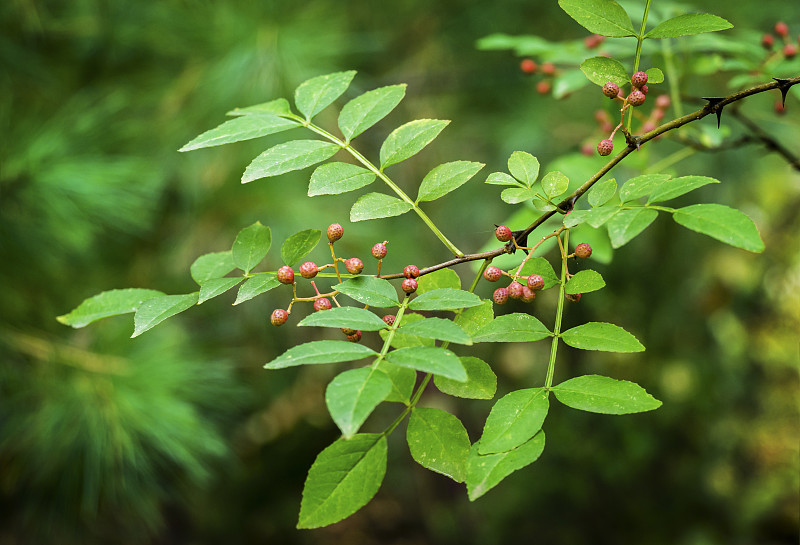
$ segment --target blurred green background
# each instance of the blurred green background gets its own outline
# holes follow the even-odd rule
[[[554,407],[545,425],[548,446],[539,462],[515,474],[473,505],[463,487],[413,464],[400,430],[391,437],[388,476],[373,502],[343,523],[311,532],[294,530],[305,473],[318,452],[338,436],[324,406],[324,388],[335,372],[333,367],[266,372],[261,365],[310,334],[291,326],[269,327],[268,314],[288,301],[281,289],[232,309],[232,293],[206,303],[131,341],[130,315],[72,331],[54,320],[93,294],[112,288],[146,287],[177,294],[195,290],[187,269],[197,255],[228,249],[238,230],[257,220],[272,227],[275,242],[268,266],[277,265],[277,243],[298,230],[343,223],[342,254],[365,256],[374,242],[391,240],[387,268],[438,263],[447,257],[445,248],[412,216],[355,224],[346,221],[353,195],[306,198],[307,171],[244,185],[238,180],[248,162],[280,136],[184,154],[175,151],[197,134],[222,122],[226,110],[291,95],[297,84],[314,75],[352,68],[360,71],[346,99],[377,86],[407,82],[407,99],[385,121],[358,139],[360,149],[374,156],[388,132],[410,119],[430,117],[454,120],[432,147],[393,171],[401,186],[412,189],[432,166],[462,158],[488,164],[471,183],[425,209],[462,250],[478,250],[514,209],[497,198],[499,190],[479,183],[516,149],[533,152],[547,169],[561,169],[578,184],[603,161],[578,154],[582,143],[600,140],[592,113],[607,104],[593,86],[560,101],[538,94],[510,52],[476,50],[475,41],[491,33],[534,34],[553,40],[582,40],[587,33],[550,2],[506,1],[301,2],[241,1],[8,0],[0,6],[0,283],[0,544],[59,543],[251,543],[394,544],[503,543],[796,544],[800,506],[798,379],[800,324],[800,177],[780,158],[757,147],[695,155],[670,166],[672,173],[710,175],[723,181],[681,199],[681,203],[718,202],[743,209],[757,223],[768,249],[756,256],[679,228],[664,217],[599,268],[610,286],[568,308],[567,325],[596,319],[626,326],[648,347],[643,356],[561,351],[556,380],[588,372],[635,380],[665,403],[657,412],[612,418]],[[800,8],[782,0],[753,3],[713,2],[698,6],[728,19],[737,27],[726,35],[758,49],[758,36],[781,18],[800,31]],[[475,353],[492,363],[500,378],[498,395],[542,381],[548,349],[539,345],[481,345]],[[774,95],[750,99],[741,109],[799,154],[800,100],[790,95],[783,117],[773,114]],[[491,401],[460,402],[430,391],[422,402],[457,413],[477,440]],[[677,143],[650,145],[613,173],[620,182],[682,148]],[[725,94],[728,74],[719,72],[684,81],[684,92],[696,96]],[[541,297],[534,313],[552,324],[553,298]],[[374,414],[368,429],[395,418],[395,405]],[[322,124],[335,125],[334,108],[320,115]],[[468,283],[472,269],[457,270]],[[724,130],[739,126],[723,117]]]

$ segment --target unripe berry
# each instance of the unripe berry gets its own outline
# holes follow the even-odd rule
[[[786,58],[789,59],[793,58],[797,53],[797,47],[793,44],[786,44],[783,49],[783,53]]]
[[[646,84],[648,80],[648,75],[644,72],[640,71],[633,74],[631,78],[631,82],[634,87],[639,88]]]
[[[669,107],[671,102],[669,96],[665,94],[658,96],[655,101],[655,106],[661,109],[665,109]]]
[[[507,288],[508,296],[514,299],[518,299],[522,298],[523,294],[523,288],[522,284],[516,281],[512,281]]]
[[[287,321],[289,316],[287,311],[283,309],[277,309],[272,312],[270,318],[270,322],[271,320],[272,325],[277,326],[283,325]]]
[[[396,317],[397,316],[389,314],[391,315],[385,315],[382,319],[390,328],[394,323],[396,319]]]
[[[597,147],[598,154],[602,156],[606,156],[610,155],[613,150],[613,141],[610,139],[601,140]]]
[[[581,146],[581,154],[586,156],[589,157],[593,156],[595,149],[592,143],[587,143]]]
[[[597,122],[603,124],[601,123],[609,122],[610,120],[608,113],[604,110],[596,110],[594,114],[594,117]]]
[[[284,284],[291,284],[294,282],[294,278],[295,274],[292,268],[288,266],[283,266],[277,270],[276,276],[279,281]]]
[[[579,293],[577,294],[565,294],[565,297],[569,300],[573,302],[577,302],[581,299],[581,294]]]
[[[523,286],[523,291],[522,298],[523,302],[528,303],[532,302],[536,297],[536,293],[532,290],[526,286],[524,288]]]
[[[616,83],[612,82],[608,82],[603,85],[602,90],[603,94],[608,97],[613,99],[619,94],[620,88]]]
[[[627,100],[630,105],[636,107],[642,105],[645,101],[645,95],[639,90],[635,88],[628,96]]]
[[[575,248],[575,252],[576,257],[582,258],[584,259],[590,257],[592,253],[592,247],[587,243],[579,243]]]
[[[497,304],[504,304],[507,302],[509,295],[507,288],[499,288],[494,291],[493,296],[493,301]]]
[[[327,234],[328,240],[332,243],[342,238],[343,234],[343,228],[339,223],[334,223],[329,226],[327,230]]]
[[[362,337],[362,333],[361,330],[357,330],[355,333],[346,337],[348,341],[356,343],[360,341]]]
[[[387,254],[387,249],[385,243],[378,243],[373,246],[371,253],[377,259],[383,259]]]
[[[534,74],[537,69],[537,64],[531,59],[526,59],[522,60],[520,64],[520,68],[523,73],[530,74]]]
[[[315,311],[329,310],[333,307],[329,299],[325,298],[315,299],[313,306]]]
[[[345,266],[347,271],[351,274],[360,274],[364,267],[363,262],[358,258],[350,258],[345,261]]]
[[[416,278],[419,276],[420,272],[419,268],[415,265],[408,265],[403,269],[403,274],[405,278]]]
[[[649,88],[647,85],[643,85],[640,89],[640,90],[644,95],[648,95],[647,94],[649,90]]]
[[[529,276],[526,283],[528,288],[534,291],[541,290],[544,286],[544,282],[543,277],[537,274],[534,274]]]
[[[304,262],[299,268],[299,271],[302,277],[308,279],[314,278],[317,274],[319,269],[317,265],[313,262]]]
[[[416,291],[418,287],[418,284],[416,280],[412,278],[407,278],[402,281],[401,288],[405,293],[410,294]]]
[[[776,23],[774,28],[776,33],[780,36],[784,37],[788,36],[789,31],[788,29],[788,25],[784,22],[781,21]]]
[[[551,84],[550,82],[546,80],[542,80],[537,83],[536,89],[538,93],[544,95],[549,93],[551,89]]]
[[[556,69],[553,63],[549,62],[546,62],[541,65],[541,70],[543,74],[548,75],[554,75],[556,70]]]
[[[355,335],[353,334],[357,333],[357,330],[349,328],[341,328],[341,330],[345,335],[346,336]]]
[[[764,48],[768,50],[772,49],[772,48],[774,44],[774,37],[770,34],[766,34],[762,37],[761,44]]]
[[[498,240],[502,242],[509,242],[512,238],[512,233],[510,229],[506,226],[501,225],[497,227],[495,233]]]
[[[585,46],[589,49],[593,49],[597,47],[603,43],[605,39],[605,37],[601,35],[596,34],[592,34],[584,39]]]
[[[484,272],[484,278],[491,282],[496,282],[502,277],[502,273],[501,269],[495,266],[488,266]]]

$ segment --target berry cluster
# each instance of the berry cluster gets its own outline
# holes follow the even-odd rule
[[[553,78],[558,75],[558,70],[555,65],[551,62],[546,61],[539,64],[531,58],[524,58],[520,63],[520,70],[527,75],[533,75],[539,73],[543,76],[543,79],[539,80],[536,85],[537,92],[543,95],[550,93],[553,87],[552,82]],[[597,49],[604,41],[606,37],[596,34],[592,34],[584,39],[584,44],[587,50]]]
[[[788,26],[785,22],[779,21],[774,26],[775,33],[783,43],[783,46],[774,51],[776,40],[772,34],[768,33],[762,36],[761,44],[766,51],[766,55],[761,64],[760,70],[766,73],[767,66],[772,63],[795,58],[798,53],[798,47],[793,41],[790,35]],[[784,98],[776,100],[774,108],[776,113],[781,114],[785,113]],[[800,43],[800,34],[797,39],[799,45]]]

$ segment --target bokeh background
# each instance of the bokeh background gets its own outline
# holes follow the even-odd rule
[[[569,307],[568,325],[596,319],[623,325],[647,345],[646,353],[622,356],[561,350],[556,380],[591,372],[635,380],[665,403],[656,412],[624,417],[595,416],[554,405],[546,423],[547,447],[539,462],[515,474],[474,504],[467,500],[464,487],[415,465],[404,442],[402,426],[391,438],[388,476],[373,502],[340,525],[313,531],[294,530],[305,473],[318,452],[338,436],[324,406],[324,389],[336,366],[268,372],[261,365],[310,335],[291,326],[269,327],[268,314],[287,301],[281,289],[232,309],[232,293],[207,302],[131,341],[131,316],[112,318],[75,331],[54,320],[94,293],[119,287],[148,287],[175,294],[195,290],[187,269],[197,255],[228,249],[238,230],[258,220],[272,228],[274,247],[266,265],[277,267],[277,243],[298,230],[344,223],[343,254],[365,256],[376,241],[391,240],[388,268],[442,261],[447,251],[412,216],[350,225],[347,219],[353,195],[307,198],[308,170],[241,186],[240,173],[256,154],[282,139],[277,136],[180,155],[176,150],[199,133],[222,122],[229,109],[291,95],[296,85],[314,75],[347,69],[360,71],[346,98],[381,85],[408,82],[407,99],[386,120],[359,139],[363,151],[374,154],[389,131],[410,119],[430,117],[454,120],[436,142],[393,174],[408,189],[436,164],[463,158],[488,164],[472,182],[426,209],[459,248],[474,251],[489,243],[494,224],[506,220],[515,210],[498,199],[498,188],[480,183],[487,173],[503,169],[512,150],[531,151],[548,170],[559,168],[578,184],[602,162],[579,154],[581,145],[601,138],[592,114],[607,103],[593,86],[560,100],[538,94],[512,52],[478,50],[475,41],[491,33],[534,34],[552,40],[582,40],[587,34],[551,2],[403,1],[399,2],[247,1],[8,0],[0,7],[0,544],[61,543],[259,543],[384,544],[513,543],[770,544],[797,543],[800,505],[798,374],[800,326],[800,176],[781,158],[756,146],[714,153],[693,153],[667,167],[671,173],[710,175],[724,181],[682,198],[681,203],[718,202],[740,208],[755,219],[768,249],[756,256],[682,229],[664,217],[598,267],[610,286]],[[700,8],[727,18],[737,27],[726,35],[757,52],[759,36],[781,18],[800,32],[800,7],[781,1],[703,3]],[[480,345],[476,354],[493,363],[500,380],[498,395],[542,382],[548,348],[534,345]],[[773,112],[775,96],[756,96],[741,109],[799,155],[800,99],[793,93],[782,117]],[[491,401],[455,401],[431,390],[421,404],[451,409],[477,440]],[[683,149],[668,139],[643,151],[613,174],[620,182]],[[719,69],[681,82],[687,96],[724,95],[731,74]],[[377,411],[365,427],[377,430],[396,416],[396,405]],[[551,324],[554,300],[541,296],[534,313]],[[332,108],[320,116],[321,123],[336,124]],[[657,61],[657,50],[645,48],[645,63]],[[723,117],[724,130],[736,132],[739,126]],[[457,271],[467,283],[473,271],[466,267]]]

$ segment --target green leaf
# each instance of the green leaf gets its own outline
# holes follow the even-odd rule
[[[554,171],[546,174],[542,179],[541,184],[545,194],[551,200],[561,195],[567,191],[569,184],[569,179],[562,173],[558,171]]]
[[[659,68],[653,67],[646,70],[646,73],[648,77],[648,83],[653,84],[662,83],[664,80],[664,74]]]
[[[157,290],[129,288],[131,289],[118,289],[102,292],[85,300],[76,308],[67,314],[58,316],[57,320],[61,323],[76,328],[80,328],[102,318],[134,312],[147,300],[166,295]]]
[[[264,114],[287,115],[291,114],[290,104],[285,98],[280,98],[268,102],[243,108],[236,108],[226,113],[229,116],[236,116],[256,114]]]
[[[190,272],[192,277],[199,286],[211,279],[223,277],[230,272],[237,268],[233,258],[232,251],[225,251],[206,254],[199,257],[194,261],[190,268]]]
[[[394,286],[386,280],[368,276],[361,276],[352,278],[334,286],[332,288],[350,297],[355,300],[368,305],[383,308],[398,306],[397,292]]]
[[[587,80],[584,75],[580,70],[575,69],[573,70],[566,70],[556,76],[553,80],[552,96],[557,100],[564,98],[581,89],[588,84]]]
[[[565,292],[568,294],[572,294],[587,293],[601,289],[606,285],[601,275],[597,271],[587,269],[577,272],[567,283],[565,287]]]
[[[705,185],[715,183],[721,183],[713,178],[702,176],[685,176],[670,180],[658,186],[649,196],[648,203],[663,202],[680,196]]]
[[[317,528],[335,523],[351,515],[370,501],[379,489],[386,471],[387,453],[386,437],[382,434],[359,434],[349,439],[339,439],[320,453],[310,469],[304,487],[298,524],[298,528]]]
[[[674,210],[673,218],[677,223],[687,228],[711,237],[733,246],[753,252],[762,252],[765,247],[763,242],[755,225],[750,218],[738,210],[720,204],[698,204]]]
[[[591,82],[601,86],[608,82],[612,82],[621,87],[629,82],[630,78],[624,66],[617,60],[607,57],[598,56],[584,60],[580,66],[581,70]]]
[[[412,458],[421,465],[426,468],[449,477],[457,482],[464,482],[466,476],[467,460],[471,445],[466,429],[458,418],[444,410],[432,408],[416,408],[412,411],[409,421],[406,436]]]
[[[529,153],[520,151],[516,151],[512,153],[507,162],[509,171],[513,177],[522,182],[525,186],[529,188],[535,183],[539,173],[540,165],[538,159]]]
[[[194,293],[179,295],[165,295],[147,299],[136,310],[134,318],[134,331],[131,338],[136,337],[170,317],[183,311],[193,306],[198,303],[199,296],[199,292],[192,292]]]
[[[475,175],[485,165],[481,163],[465,161],[455,161],[437,166],[426,175],[421,183],[418,193],[417,202],[428,201],[433,201],[453,191],[465,183]]]
[[[316,168],[311,177],[308,190],[308,196],[313,196],[327,194],[339,194],[355,190],[370,184],[375,180],[376,175],[370,171],[361,167],[347,163],[337,162],[323,164]]]
[[[307,229],[294,234],[287,238],[283,243],[281,247],[281,259],[285,265],[292,267],[298,263],[312,251],[318,243],[321,237],[321,231],[314,229]]]
[[[398,331],[406,334],[424,338],[433,339],[467,345],[472,345],[472,341],[469,335],[453,321],[434,317],[420,320],[407,324],[404,321]]]
[[[381,170],[389,166],[400,162],[411,157],[420,151],[432,141],[450,122],[445,120],[422,119],[409,122],[395,129],[386,139],[383,143],[380,150],[380,158]]]
[[[466,483],[470,501],[474,501],[499,483],[510,474],[536,461],[543,451],[545,444],[545,433],[541,431],[531,439],[515,449],[497,454],[479,455],[480,442],[473,445],[468,458]]]
[[[379,355],[375,351],[363,345],[339,340],[322,340],[320,341],[313,341],[292,347],[276,358],[263,366],[268,369],[277,369],[309,364],[325,364],[359,360],[364,358]]]
[[[512,186],[523,187],[521,183],[511,176],[503,172],[495,172],[490,174],[487,178],[485,182],[486,184],[497,185],[508,185]]]
[[[388,115],[400,102],[405,97],[406,84],[400,84],[380,88],[369,91],[349,101],[342,109],[338,120],[338,124],[347,142],[360,134]]]
[[[670,176],[666,174],[644,174],[630,179],[623,184],[619,192],[620,202],[625,202],[640,198],[648,195],[654,190],[669,180]]]
[[[561,333],[561,339],[568,345],[575,348],[586,350],[594,350],[614,352],[637,352],[644,351],[644,346],[631,334],[622,328],[613,324],[600,322],[588,322]]]
[[[509,204],[517,204],[531,200],[536,194],[536,189],[532,188],[515,188],[507,188],[501,192],[501,200]]]
[[[259,221],[252,225],[241,230],[238,234],[232,246],[232,254],[233,260],[238,268],[245,271],[245,274],[249,274],[250,270],[260,263],[268,252],[271,246],[271,231],[269,227],[263,226]]]
[[[444,348],[423,346],[425,347],[413,347],[397,349],[387,353],[386,360],[397,365],[449,378],[462,382],[467,381],[467,374],[458,357],[452,352]]]
[[[632,382],[617,380],[608,377],[596,375],[586,375],[570,379],[552,388],[553,393],[558,400],[569,407],[590,412],[606,414],[626,414],[650,411],[659,407],[663,404],[650,395],[640,386]]]
[[[209,280],[203,284],[201,286],[197,303],[198,305],[227,291],[242,282],[246,278],[242,277],[226,277],[224,278],[214,278]]]
[[[299,85],[295,92],[295,104],[300,112],[305,115],[306,119],[310,119],[332,103],[346,91],[356,73],[355,71],[345,71],[316,77],[308,80]]]
[[[378,363],[377,368],[382,371],[389,377],[392,384],[392,389],[384,401],[391,402],[398,402],[408,404],[416,382],[417,373],[414,369],[398,366],[389,362],[384,359]]]
[[[521,313],[513,313],[497,317],[493,321],[473,335],[473,342],[534,342],[553,335],[536,317]]]
[[[582,26],[593,33],[609,37],[623,37],[636,36],[628,14],[618,3],[612,0],[559,0],[559,6],[571,17]]]
[[[288,172],[305,168],[328,159],[337,153],[340,149],[339,145],[318,140],[294,140],[289,142],[282,143],[268,149],[255,158],[247,167],[242,177],[242,183],[246,183],[263,178],[275,176]]]
[[[387,324],[372,312],[362,308],[352,307],[339,307],[312,313],[299,322],[297,326],[312,326],[325,327],[346,328],[367,331],[376,331],[388,328]]]
[[[421,294],[414,298],[409,304],[409,308],[413,310],[455,310],[480,305],[482,300],[476,295],[466,291],[449,288],[439,288]]]
[[[609,178],[596,183],[588,192],[588,202],[593,207],[598,207],[608,202],[614,195],[617,189],[617,184],[615,178]]]
[[[645,208],[636,208],[617,212],[607,223],[608,232],[613,248],[618,248],[622,246],[639,234],[651,224],[656,218],[658,214],[656,210]]]
[[[514,391],[504,396],[495,403],[486,421],[479,445],[479,454],[490,454],[507,451],[517,447],[526,442],[540,431],[549,409],[548,392],[545,388],[532,388]]]
[[[257,138],[267,135],[277,133],[300,126],[296,121],[269,114],[255,114],[238,117],[227,121],[215,128],[203,133],[179,149],[180,153],[196,149],[215,146]]]
[[[711,14],[703,13],[693,13],[691,14],[684,14],[662,22],[645,35],[645,38],[661,39],[668,38],[673,38],[704,33],[724,30],[734,27],[731,23],[720,17]]]
[[[418,288],[416,292],[419,295],[437,289],[445,288],[460,289],[461,285],[460,279],[457,273],[449,268],[443,268],[418,278]]]
[[[575,210],[568,214],[564,219],[564,223],[565,227],[570,228],[578,225],[582,223],[587,223],[593,227],[598,228],[604,224],[622,210],[618,205],[607,205],[593,208],[589,210]]]
[[[556,274],[551,264],[544,257],[536,257],[527,261],[520,272],[521,276],[526,277],[535,274],[541,275],[545,283],[543,289],[549,289],[560,282],[559,278]],[[507,271],[511,274],[516,274],[517,267]]]
[[[336,376],[327,386],[325,396],[325,401],[332,418],[343,434],[346,439],[353,436],[373,411],[377,405],[386,399],[392,389],[392,383],[388,376],[381,371],[367,367],[348,370]]]
[[[403,334],[401,327],[395,333],[391,342],[392,348],[405,348],[417,346],[435,346],[435,340],[412,335]],[[406,312],[402,318],[402,324],[407,325],[425,319],[421,314],[412,313]],[[382,330],[378,333],[384,341],[388,338],[389,331]]]
[[[400,199],[381,193],[374,192],[363,195],[355,202],[350,211],[350,221],[354,222],[373,219],[397,216],[407,212],[413,208],[413,205]]]
[[[465,309],[455,317],[454,321],[469,335],[474,335],[480,329],[489,323],[494,319],[493,307],[494,307],[493,301],[484,299],[481,304]]]
[[[434,383],[439,390],[446,394],[458,397],[472,399],[490,399],[494,397],[496,390],[497,378],[488,363],[474,357],[460,357],[460,360],[466,371],[468,377],[466,382],[460,382],[439,376],[434,376]]]
[[[257,274],[250,278],[239,288],[236,300],[233,304],[234,306],[251,299],[276,287],[281,284],[274,275],[261,273]]]

